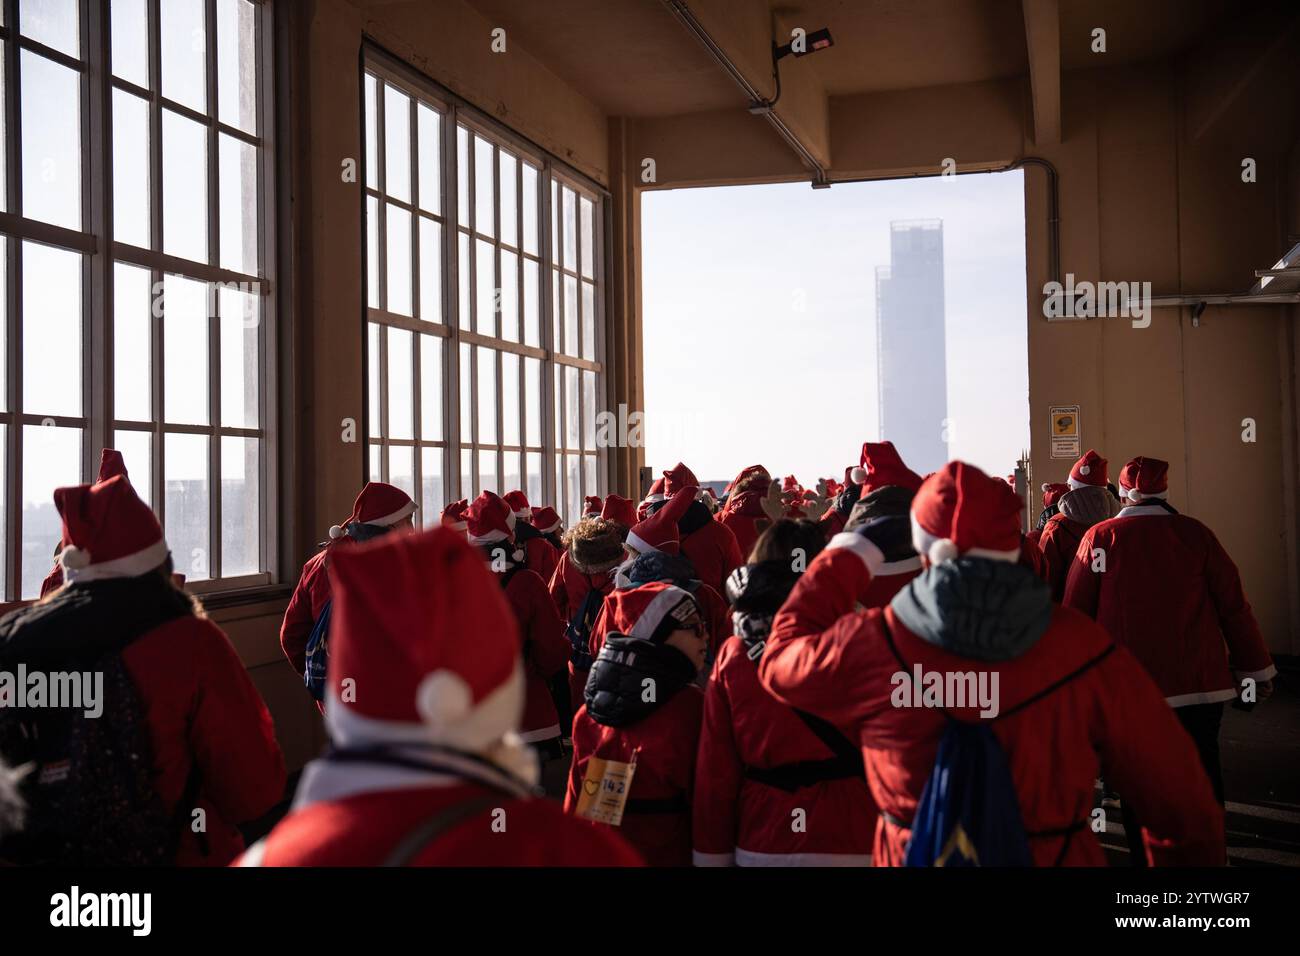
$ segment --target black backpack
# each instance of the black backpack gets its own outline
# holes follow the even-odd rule
[[[25,828],[0,845],[0,858],[15,864],[73,866],[172,865],[200,782],[196,765],[191,769],[185,793],[170,816],[154,788],[153,756],[140,697],[118,653],[99,660],[91,670],[103,673],[103,712],[98,718],[87,718],[81,710],[0,708],[0,751],[10,765],[27,769],[18,790],[28,809]]]
[[[571,660],[575,670],[590,670],[594,659],[590,653],[590,635],[596,619],[603,605],[604,595],[595,588],[591,588],[584,597],[582,602],[574,613],[566,628],[566,637],[572,647]]]
[[[201,783],[197,765],[192,766],[177,809],[169,815],[155,789],[153,754],[142,700],[120,654],[135,638],[167,620],[189,611],[185,601],[166,594],[160,603],[152,581],[137,584],[128,580],[67,589],[48,603],[19,611],[0,622],[0,667],[12,671],[21,663],[31,671],[103,674],[101,714],[88,718],[82,708],[0,706],[0,754],[9,766],[27,771],[19,782],[19,794],[27,806],[26,826],[0,843],[0,859],[15,864],[73,866],[172,865]]]

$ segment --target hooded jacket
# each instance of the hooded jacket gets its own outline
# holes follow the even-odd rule
[[[783,560],[743,565],[728,578],[728,595],[733,607],[734,635],[723,644],[706,690],[693,805],[693,860],[697,866],[763,865],[869,865],[877,814],[859,762],[848,770],[832,748],[791,708],[773,698],[759,683],[758,664],[774,617],[800,576]],[[805,825],[798,829],[790,824],[800,818]]]
[[[1053,600],[1059,602],[1064,598],[1066,578],[1084,534],[1093,525],[1116,516],[1120,507],[1106,487],[1084,486],[1063,495],[1057,502],[1058,513],[1046,521],[1038,541],[1038,545],[1043,557],[1045,577],[1050,586]]]
[[[931,567],[911,582],[886,608],[858,611],[853,606],[870,584],[874,560],[841,546],[826,550],[815,559],[778,613],[759,668],[760,681],[778,699],[824,718],[861,743],[870,791],[881,811],[873,852],[875,865],[901,865],[921,792],[932,770],[947,717],[938,709],[895,700],[900,678],[917,669],[942,675],[968,675],[965,683],[990,690],[988,704],[948,700],[951,717],[969,723],[1007,711],[1069,677],[1064,683],[1023,709],[989,724],[1005,754],[1035,864],[1104,865],[1106,856],[1087,823],[1093,804],[1094,780],[1102,775],[1130,800],[1142,821],[1149,860],[1163,865],[1220,865],[1224,862],[1223,817],[1193,744],[1137,661],[1092,621],[1070,609],[1052,605],[1049,592],[1026,568],[969,557]],[[888,637],[908,668],[902,675]]]
[[[585,703],[573,720],[573,756],[565,800],[565,811],[576,812],[582,788],[597,785],[600,778],[586,779],[592,758],[636,764],[620,829],[622,836],[639,851],[650,866],[682,866],[691,864],[691,804],[703,695],[691,681],[696,677],[690,661],[673,647],[613,634],[606,639],[588,678]]]

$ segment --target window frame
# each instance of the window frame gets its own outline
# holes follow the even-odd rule
[[[208,438],[208,577],[186,584],[195,593],[210,594],[268,586],[279,578],[279,501],[277,235],[277,118],[274,100],[276,36],[272,0],[248,0],[254,16],[255,133],[250,133],[220,121],[217,0],[203,0],[206,110],[202,113],[162,95],[160,0],[145,0],[149,90],[112,73],[111,0],[77,0],[79,60],[20,34],[18,0],[2,0],[4,17],[0,40],[4,59],[5,211],[0,213],[0,238],[5,239],[5,321],[6,401],[0,420],[4,427],[4,600],[13,603],[30,599],[22,596],[22,426],[48,423],[81,429],[81,481],[92,481],[97,470],[97,449],[113,446],[118,431],[149,434],[151,443],[148,483],[153,510],[166,528],[165,435],[198,434]],[[252,290],[258,300],[258,427],[250,428],[221,425],[219,311],[208,310],[208,425],[167,424],[163,399],[163,318],[154,314],[153,293],[166,274],[205,283],[208,303],[217,300],[223,284]],[[31,241],[81,254],[82,416],[40,416],[22,409],[22,243]],[[21,82],[18,51],[29,50],[79,72],[81,229],[74,230],[21,216],[22,168]],[[207,168],[207,263],[164,253],[162,121],[164,108],[203,127]],[[118,263],[147,270],[150,282],[149,361],[150,421],[115,418],[115,268]],[[114,233],[113,93],[117,89],[143,100],[148,110],[149,249],[118,241]],[[257,474],[259,572],[221,578],[221,448],[223,436],[260,439]],[[259,276],[220,266],[220,134],[257,148],[256,222]],[[186,561],[176,556],[177,570],[186,571]],[[137,464],[132,481],[142,484]]]
[[[361,227],[363,279],[362,341],[365,384],[363,478],[387,480],[389,445],[437,446],[443,451],[443,488],[446,501],[475,497],[480,489],[479,455],[494,454],[499,486],[504,492],[504,456],[518,455],[525,490],[528,484],[528,456],[540,455],[542,496],[569,522],[578,520],[564,497],[568,475],[555,480],[557,463],[563,461],[565,449],[556,445],[564,422],[554,420],[554,369],[568,365],[592,372],[597,413],[606,405],[608,367],[605,342],[608,251],[606,217],[610,196],[607,190],[369,40],[362,46],[361,68]],[[369,200],[379,198],[380,221],[377,225],[380,305],[386,305],[386,197],[370,188],[366,75],[372,74],[407,95],[431,104],[441,113],[440,151],[442,246],[441,326],[421,324],[417,331],[442,337],[442,442],[389,439],[386,420],[372,439],[370,322],[411,329],[413,319],[370,307]],[[561,182],[592,201],[595,332],[592,361],[554,351],[550,182]],[[490,241],[494,251],[494,289],[501,289],[501,248],[516,255],[519,280],[516,302],[519,318],[518,342],[504,338],[501,310],[495,310],[494,335],[477,332],[474,274],[479,240]],[[493,148],[493,236],[478,233],[475,135],[515,155],[517,229],[514,245],[501,240],[500,152]],[[495,442],[478,441],[478,349],[492,349],[497,384]],[[518,355],[519,443],[505,442],[502,381],[503,351]],[[537,168],[537,254],[523,252],[523,163]],[[538,261],[538,345],[527,345],[524,282],[526,258]],[[527,363],[529,359],[539,361],[540,445],[527,442]],[[459,128],[464,126],[471,134],[467,175],[467,227],[459,223]],[[583,494],[604,494],[608,483],[608,450],[593,442],[595,465],[595,488],[586,488],[584,468],[580,465],[579,513]],[[459,242],[462,233],[469,233],[469,328],[461,327]],[[376,183],[382,183],[386,167],[383,93],[377,93]],[[461,400],[461,347],[470,347],[468,435],[463,434]],[[390,383],[384,355],[379,356],[378,404],[381,416],[387,416]],[[417,499],[422,493],[422,457],[416,453],[414,481]],[[413,307],[417,297],[418,247],[412,245]],[[371,441],[379,445],[380,474],[370,472]],[[470,452],[469,485],[462,480],[461,453]],[[412,390],[418,407],[420,380],[413,379]],[[436,524],[437,515],[424,515],[425,525]],[[411,163],[419,160],[413,135]],[[418,218],[418,194],[411,199]]]

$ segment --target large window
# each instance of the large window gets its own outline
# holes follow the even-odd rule
[[[525,142],[405,70],[375,56],[365,71],[368,416],[369,477],[394,483],[418,498],[425,522],[435,522],[447,500],[523,488],[533,503],[553,503],[570,522],[579,516],[584,494],[599,494],[604,487],[602,454],[594,442],[598,395],[603,395],[603,263],[602,194]]]
[[[250,0],[6,0],[3,4],[3,210],[0,214],[4,293],[4,356],[0,448],[5,476],[3,574],[6,600],[35,597],[59,539],[61,526],[50,495],[55,487],[93,478],[102,445],[121,449],[134,487],[159,513],[178,569],[201,588],[264,583],[273,564],[268,475],[273,461],[268,428],[270,348],[271,159],[267,148],[269,4]]]

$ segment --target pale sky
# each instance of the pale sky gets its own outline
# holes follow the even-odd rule
[[[889,224],[895,220],[940,218],[944,229],[947,373],[951,455],[1002,476],[1010,473],[1029,436],[1023,176],[1016,171],[839,185],[816,191],[805,183],[647,191],[642,202],[646,462],[659,473],[681,459],[704,481],[730,479],[744,466],[761,462],[778,475],[795,474],[806,487],[857,462],[861,442],[877,439],[874,268],[889,263]]]

